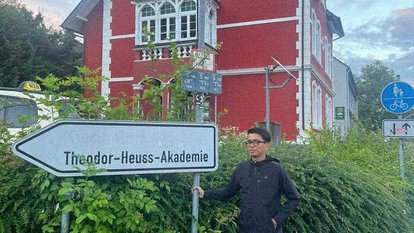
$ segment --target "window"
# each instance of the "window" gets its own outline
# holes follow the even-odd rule
[[[141,40],[142,42],[155,41],[156,20],[156,16],[155,11],[151,6],[147,5],[142,9],[141,16]]]
[[[320,64],[321,62],[321,49],[322,45],[321,36],[321,25],[319,21],[320,20],[317,20],[316,27],[316,57]]]
[[[4,124],[9,128],[21,128],[30,126],[36,123],[38,115],[37,105],[35,101],[33,100],[7,96],[0,96],[0,121]]]
[[[315,57],[316,55],[316,16],[314,11],[312,11],[311,18],[311,22],[312,38],[312,53]]]
[[[331,77],[332,64],[331,57],[331,47],[328,40],[326,40],[325,47],[325,71],[328,76]]]
[[[180,7],[180,31],[181,31],[180,35],[180,39],[187,39],[196,38],[197,25],[196,14],[196,3],[193,1],[187,0],[182,3]]]
[[[326,125],[327,127],[331,127],[332,125],[333,115],[332,110],[333,112],[332,104],[332,100],[327,94],[325,97],[325,102],[326,118]]]
[[[315,57],[320,64],[321,62],[321,53],[322,47],[321,30],[321,26],[320,22],[317,18],[315,13],[312,9],[311,18],[311,23],[312,47],[312,53]]]
[[[312,127],[315,129],[320,129],[322,125],[322,92],[320,87],[314,82],[313,81],[312,88]]]
[[[177,80],[173,79],[174,80],[171,80],[169,85],[168,100],[168,105],[170,109],[170,113],[172,117],[172,119],[191,120],[193,116],[192,112],[193,108],[193,94],[190,92],[188,92],[184,95],[175,91],[172,91],[177,88],[175,87],[171,87],[176,84]]]
[[[161,120],[162,118],[162,110],[163,100],[163,96],[162,92],[158,92],[158,90],[162,84],[162,83],[159,79],[153,78],[149,78],[144,80],[140,83],[142,85],[143,89],[141,98],[144,99],[139,103],[143,106],[141,110],[144,115],[149,120]]]
[[[214,47],[216,46],[216,19],[215,12],[212,8],[211,10],[210,8],[208,18],[206,21],[206,31],[205,36],[206,34],[205,41],[205,42],[209,44]]]
[[[195,0],[174,0],[154,1],[142,1],[143,3],[136,2],[136,24],[136,45],[145,44],[151,41],[155,43],[166,43],[170,41],[182,41],[193,40],[197,38],[197,5]],[[214,28],[210,34],[211,41],[216,41],[216,21],[215,6],[206,3],[209,11],[211,8],[211,14],[213,25],[210,26]],[[208,18],[205,20],[211,22]]]
[[[176,31],[176,12],[174,6],[170,3],[167,2],[161,7],[160,12],[161,17],[160,22],[160,41],[167,41],[176,37],[175,35]]]

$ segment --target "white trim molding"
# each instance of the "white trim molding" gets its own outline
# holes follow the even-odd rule
[[[292,17],[288,17],[271,19],[261,20],[244,22],[227,24],[217,25],[217,29],[222,29],[240,27],[256,25],[259,25],[273,23],[286,22],[299,20],[299,18],[298,16],[294,16]]]
[[[112,83],[113,82],[126,82],[133,81],[133,77],[113,77],[108,81]]]

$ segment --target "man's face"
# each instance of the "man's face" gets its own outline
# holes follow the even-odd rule
[[[260,135],[252,133],[247,135],[247,143],[246,145],[249,153],[253,160],[263,160],[266,156],[266,152],[270,145],[269,143],[265,143],[263,139]]]

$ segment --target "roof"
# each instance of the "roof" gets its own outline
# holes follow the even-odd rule
[[[84,28],[85,23],[88,21],[88,16],[101,0],[81,0],[81,1],[69,15],[64,21],[61,26],[65,29],[76,32],[76,33],[83,34]]]
[[[328,10],[327,11],[328,28],[333,32],[331,33],[338,35],[339,38],[344,37],[344,32],[341,20],[341,18],[337,16]]]

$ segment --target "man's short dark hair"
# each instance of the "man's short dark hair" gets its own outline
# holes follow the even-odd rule
[[[247,134],[257,134],[261,136],[264,141],[265,142],[267,143],[271,141],[271,136],[269,132],[265,129],[264,128],[260,128],[256,127],[257,128],[252,128],[248,129]]]

